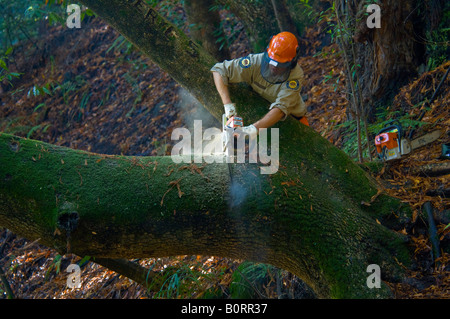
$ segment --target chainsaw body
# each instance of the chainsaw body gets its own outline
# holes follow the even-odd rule
[[[230,128],[234,128],[243,127],[243,119],[241,117],[235,116],[233,116],[228,119],[227,120],[225,125]]]
[[[229,147],[232,141],[231,139],[234,138],[238,138],[238,134],[234,132],[236,128],[241,128],[245,125],[243,125],[243,120],[241,117],[237,116],[233,116],[229,118],[228,119],[224,113],[222,117],[223,132],[222,136],[224,137],[222,138],[223,144],[223,149],[224,153],[228,148],[228,152],[232,152],[232,147]]]
[[[402,153],[402,131],[400,125],[390,125],[390,126],[383,128],[375,138],[375,144],[378,155],[382,160],[391,160],[396,159],[401,157]]]
[[[442,132],[439,130],[434,131],[416,139],[410,140],[404,136],[400,123],[387,126],[381,130],[375,138],[375,144],[377,153],[380,159],[384,161],[388,161],[398,159],[402,156],[410,153],[414,149],[421,147],[434,141],[439,138]]]

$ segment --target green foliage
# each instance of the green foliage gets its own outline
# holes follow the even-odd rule
[[[89,100],[92,94],[92,93],[91,93],[87,91],[83,92],[82,98],[79,107],[78,117],[77,120],[78,122],[82,120],[83,114],[84,109],[86,109]]]
[[[6,51],[5,51],[3,55],[0,55],[0,83],[4,81],[5,79],[12,87],[12,82],[13,78],[19,78],[21,74],[15,72],[11,72],[7,66],[7,62],[9,58],[9,57],[13,51],[13,47],[8,47]]]
[[[348,156],[358,161],[358,141],[357,128],[357,124],[356,120],[352,120],[336,126],[336,128],[343,128],[342,134],[345,135],[343,144],[341,148]],[[361,130],[360,135],[362,146],[367,146],[367,139]],[[368,152],[366,147],[363,154],[364,157],[368,157]],[[362,126],[362,121],[361,124]]]
[[[119,35],[108,49],[106,52],[107,53],[108,53],[112,50],[116,52],[119,52],[123,54],[130,54],[133,48],[133,44],[126,39],[123,35]]]
[[[69,80],[60,84],[55,82],[54,91],[59,91],[59,94],[62,95],[64,102],[64,103],[68,105],[68,99],[71,92],[77,90],[77,84]]]
[[[69,98],[74,92],[78,92],[81,88],[85,86],[86,82],[86,79],[81,75],[77,75],[74,80],[70,80],[70,79],[61,83],[55,82],[51,84],[53,92],[58,94],[63,97],[64,103],[68,105],[69,105]]]
[[[214,30],[213,34],[216,39],[216,43],[219,44],[219,50],[221,50],[225,47],[227,47],[229,42],[234,42],[234,41],[240,33],[241,29],[236,29],[236,25],[233,25],[231,30],[231,34],[232,35],[228,36],[224,33],[224,25],[229,21],[225,20],[221,20],[219,26]]]
[[[145,2],[156,9],[157,11],[169,21],[182,30],[185,26],[185,19],[184,14],[182,10],[178,10],[180,3],[180,1],[174,0],[146,0]]]
[[[137,104],[141,102],[143,94],[143,93],[139,85],[139,83],[138,79],[129,72],[127,72],[123,75],[128,84],[130,84],[132,88],[132,90],[136,95],[136,97],[133,102],[133,107]],[[127,114],[127,117],[131,116],[129,115],[131,114]]]
[[[320,1],[314,0],[288,0],[286,4],[287,4],[288,8],[296,26],[300,33],[301,34],[306,27],[310,27],[317,23],[319,16],[324,12],[320,8]]]
[[[0,47],[5,48],[16,45],[22,41],[32,41],[39,36],[39,27],[41,23],[54,23],[63,20],[62,17],[66,15],[64,3],[60,5],[55,5],[51,0],[47,6],[43,0],[16,1],[0,0],[0,6],[2,9],[0,12]],[[0,51],[0,54],[5,53]]]
[[[223,274],[221,271],[219,274],[213,273],[208,273],[204,268],[203,264],[199,263],[193,265],[190,263],[186,263],[182,262],[178,267],[168,267],[161,273],[161,277],[154,279],[149,287],[149,291],[153,290],[153,286],[161,284],[159,289],[153,297],[156,298],[191,298],[196,291],[203,291],[205,283],[211,283],[219,276]],[[209,289],[207,294],[219,297],[220,294],[214,289]],[[154,265],[148,270],[151,271]]]
[[[234,14],[230,12],[227,12],[227,17],[221,19],[219,24],[216,28],[213,34],[216,39],[216,43],[219,44],[219,50],[221,50],[225,47],[229,47],[232,43],[236,41],[242,31],[243,26],[238,20],[234,18]],[[208,11],[218,11],[224,9],[229,10],[229,7],[226,5],[221,5],[217,4],[210,7]],[[200,29],[202,27],[193,25],[194,29],[196,27]],[[228,34],[225,33],[225,30],[229,30]]]
[[[383,128],[391,124],[394,119],[401,125],[403,132],[407,132],[413,129],[416,129],[429,124],[425,122],[415,120],[413,115],[408,114],[404,114],[400,111],[394,111],[387,107],[381,107],[379,112],[377,113],[376,118],[380,120],[376,122],[368,125],[369,141],[370,145],[374,146],[374,138],[379,132]],[[341,149],[345,152],[352,158],[357,159],[357,150],[358,152],[357,137],[356,120],[352,120],[336,126],[336,128],[341,128],[344,136],[344,143]],[[364,157],[369,157],[367,145],[367,137],[361,131],[361,140],[364,147]],[[423,104],[420,103],[414,107],[419,107]]]
[[[60,273],[60,269],[61,265],[62,257],[60,254],[57,254],[54,259],[53,261],[48,268],[45,275],[45,278],[47,281],[50,276],[52,271],[55,271],[57,275],[58,274]]]
[[[340,75],[338,74],[334,74],[334,70],[331,70],[330,73],[325,75],[322,81],[322,83],[326,83],[326,82],[331,81],[333,82],[333,86],[335,92],[336,91],[338,87],[340,79]]]
[[[52,94],[49,87],[51,85],[48,83],[43,86],[34,85],[28,92],[27,95],[27,97],[34,96],[36,97],[40,95],[52,95]]]
[[[427,37],[431,40],[427,45],[427,51],[429,56],[427,64],[427,70],[433,70],[448,60],[450,56],[450,43],[448,40],[450,37],[450,27],[445,29],[441,29],[437,31],[433,31],[428,33]]]
[[[230,293],[232,298],[237,299],[250,299],[261,298],[262,296],[261,292],[264,286],[269,282],[269,278],[273,276],[272,274],[276,271],[276,268],[270,265],[257,263],[247,262],[243,262],[237,269],[233,274],[232,279],[233,280],[230,286]]]
[[[67,15],[67,5],[70,3],[66,0],[36,0],[20,1],[0,0],[0,82],[5,81],[12,86],[12,80],[19,77],[21,74],[9,71],[9,63],[14,60],[13,52],[15,47],[31,42],[35,49],[40,49],[37,39],[41,36],[40,31],[44,25],[65,24]],[[46,87],[40,88],[36,88],[30,93],[36,96],[39,95],[49,94]],[[92,10],[85,8],[81,12],[81,21],[87,16],[95,15]]]
[[[443,13],[442,19],[439,26],[436,30],[426,32],[427,43],[426,48],[428,58],[427,63],[427,69],[432,70],[439,66],[443,63],[450,59],[450,2],[446,0],[445,7]]]
[[[27,97],[40,97],[49,95],[50,96],[62,97],[65,105],[73,106],[70,102],[77,95],[81,96],[79,104],[73,108],[69,108],[69,118],[79,122],[83,119],[84,111],[89,105],[92,94],[86,85],[87,81],[82,75],[78,75],[73,79],[68,79],[60,84],[58,81],[49,82],[41,86],[36,84],[29,89],[27,93]],[[105,101],[106,96],[106,102],[109,98],[111,85],[109,85],[104,97],[100,102],[101,106]],[[33,112],[37,112],[42,109],[46,108],[46,104],[43,101],[34,108]],[[31,135],[35,130],[41,129],[40,125],[33,127],[29,130],[27,135]],[[44,132],[48,129],[49,125],[43,128]]]
[[[0,82],[5,82],[13,86],[12,80],[21,76],[21,73],[14,72],[10,71],[10,64],[14,62],[14,54],[16,46],[29,42],[33,43],[34,48],[39,48],[36,40],[39,36],[40,25],[47,23],[53,23],[57,20],[65,20],[61,17],[66,14],[63,8],[59,5],[54,4],[55,1],[49,1],[49,5],[45,5],[44,0],[14,1],[0,0],[0,34]],[[49,94],[48,87],[41,88],[35,87],[30,94],[37,95]]]
[[[31,128],[28,132],[26,137],[29,138],[31,138],[33,133],[38,130],[42,129],[42,134],[43,133],[45,133],[50,126],[51,128],[51,124],[46,125],[42,128],[42,123]]]

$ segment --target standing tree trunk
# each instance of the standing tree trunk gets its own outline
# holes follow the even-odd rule
[[[195,0],[184,0],[184,6],[186,13],[192,38],[198,43],[210,54],[217,60],[221,61],[229,59],[229,55],[227,39],[221,26],[221,21],[219,13],[217,10],[210,10],[214,3],[212,0],[203,0],[199,1]]]
[[[384,0],[380,2],[381,14],[381,28],[369,29],[367,25],[366,1],[354,1],[346,2],[348,13],[355,29],[354,39],[356,43],[356,63],[362,67],[357,69],[361,83],[363,98],[363,103],[375,106],[384,106],[388,105],[400,87],[406,84],[413,76],[417,75],[419,66],[425,62],[425,45],[420,39],[423,35],[423,25],[419,15],[419,0]]]
[[[294,23],[286,5],[285,0],[271,0],[272,4],[279,28],[280,31],[288,31],[298,36],[300,34],[299,33]]]
[[[274,12],[272,4],[270,0],[253,1],[241,0],[219,0],[219,2],[229,7],[231,11],[243,22],[247,35],[255,53],[262,52],[267,46],[270,40],[270,37],[280,32],[280,30]]]
[[[383,282],[380,289],[370,289],[367,284],[367,267],[372,264],[380,265],[383,281],[401,280],[403,271],[399,264],[407,266],[411,258],[404,236],[388,228],[401,229],[406,213],[399,201],[379,193],[375,182],[345,154],[311,129],[290,118],[279,125],[279,171],[274,175],[261,175],[258,164],[175,164],[170,157],[139,157],[107,156],[69,149],[0,133],[0,226],[7,227],[17,234],[30,239],[40,238],[40,243],[61,251],[101,258],[128,258],[157,257],[190,254],[223,256],[268,263],[290,271],[302,279],[322,298],[373,298],[390,296],[390,289]],[[209,71],[215,60],[142,1],[96,0],[81,1],[101,16],[195,96],[218,119],[224,110]],[[237,110],[247,121],[255,121],[267,112],[268,103],[244,87],[232,86],[232,93],[238,105],[251,106]]]

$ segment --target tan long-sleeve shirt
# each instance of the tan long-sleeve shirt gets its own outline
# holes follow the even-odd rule
[[[292,70],[287,81],[280,84],[272,84],[266,81],[260,73],[261,63],[263,57],[263,53],[258,54],[251,54],[245,57],[232,60],[228,60],[215,64],[211,70],[220,73],[225,84],[232,83],[246,82],[260,95],[271,103],[270,108],[278,107],[285,115],[283,121],[288,115],[292,115],[298,118],[306,115],[306,107],[300,95],[301,87],[304,80],[304,74],[302,68],[298,65]]]

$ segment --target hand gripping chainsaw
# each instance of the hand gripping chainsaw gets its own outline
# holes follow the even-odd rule
[[[231,144],[233,141],[231,140],[239,135],[235,132],[236,127],[237,128],[242,128],[243,126],[243,119],[240,117],[235,115],[230,117],[231,118],[227,118],[226,114],[223,114],[222,119],[223,132],[222,136],[223,146],[223,152],[227,151],[228,149],[228,155],[231,155],[234,150],[234,147],[229,147],[234,145]],[[233,144],[235,145],[236,143]]]

